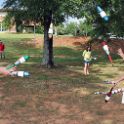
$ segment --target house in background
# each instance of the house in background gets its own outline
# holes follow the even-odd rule
[[[17,26],[13,25],[8,29],[5,27],[4,22],[3,22],[5,17],[6,17],[8,11],[9,11],[11,10],[0,9],[0,32],[16,32],[16,27]]]
[[[7,12],[2,9],[0,9],[0,32],[2,32],[6,30],[3,24],[3,21],[5,17],[7,14]]]
[[[4,24],[4,19],[9,11],[13,11],[12,10],[0,9],[0,32],[17,32],[17,28],[16,25],[17,27],[16,23],[12,24],[9,28],[6,28]],[[23,27],[22,32],[33,33],[35,29],[35,28],[40,26],[40,23],[36,23],[32,21],[27,19],[28,20],[19,20],[21,21],[21,25],[19,25]]]

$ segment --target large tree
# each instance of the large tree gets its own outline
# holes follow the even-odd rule
[[[31,19],[35,21],[41,22],[42,25],[43,23],[44,29],[44,42],[43,55],[42,64],[47,66],[48,67],[52,67],[54,65],[53,58],[53,37],[49,37],[49,33],[50,24],[53,22],[51,21],[55,22],[55,20],[59,20],[58,18],[68,14],[69,15],[78,15],[79,9],[80,4],[81,6],[82,0],[67,0],[69,1],[63,0],[6,0],[4,4],[4,8],[10,8],[14,10],[20,10],[25,11],[23,17],[25,17]],[[20,14],[19,12],[18,14]]]
[[[49,37],[49,33],[50,24],[56,20],[58,20],[57,18],[67,15],[72,15],[77,17],[81,17],[85,16],[87,19],[88,23],[93,23],[97,24],[97,26],[93,32],[100,34],[103,34],[107,32],[112,32],[118,34],[123,34],[124,32],[123,23],[124,25],[124,14],[123,16],[124,9],[123,4],[123,0],[117,0],[119,1],[113,0],[6,0],[4,4],[5,9],[6,8],[10,8],[16,10],[20,10],[24,11],[23,17],[36,21],[41,22],[42,25],[43,23],[44,29],[44,42],[43,55],[42,64],[48,66],[46,67],[51,67],[54,65],[53,56],[53,37]],[[109,23],[104,23],[102,19],[99,16],[96,10],[96,6],[99,5],[111,16]],[[118,21],[119,19],[119,23]]]

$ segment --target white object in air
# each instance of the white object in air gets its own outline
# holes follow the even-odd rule
[[[124,104],[124,91],[122,94],[122,102],[120,103]]]
[[[109,49],[107,45],[104,45],[103,48],[107,55],[109,55],[110,54]]]
[[[51,34],[53,34],[53,23],[51,23],[50,26],[48,33]]]
[[[110,96],[106,95],[105,98],[106,101],[109,101],[110,100]]]

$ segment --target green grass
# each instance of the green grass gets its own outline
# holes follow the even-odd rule
[[[21,39],[25,40],[26,39],[34,38],[34,34],[28,34],[24,33],[26,34],[16,33],[1,33],[0,35],[0,39],[4,39],[7,40],[8,38],[8,40],[12,39],[13,41],[17,40],[18,41]],[[36,37],[42,37],[42,35],[40,34],[35,34]]]
[[[42,50],[39,48],[35,48],[35,46],[27,44],[27,41],[29,41],[33,38],[33,34],[1,34],[0,39],[4,40],[6,47],[6,60],[0,60],[0,66],[5,66],[16,61],[19,57],[26,54],[31,57],[27,62],[19,66],[18,69],[19,70],[29,71],[31,75],[29,78],[7,77],[1,75],[0,79],[1,83],[2,90],[0,90],[3,94],[0,98],[1,105],[0,110],[5,115],[0,118],[4,119],[9,113],[11,120],[15,120],[19,123],[25,124],[26,123],[32,124],[33,123],[38,123],[42,122],[43,124],[48,123],[55,124],[60,121],[64,124],[68,123],[69,124],[76,122],[80,124],[82,121],[87,124],[102,124],[110,122],[115,123],[119,121],[123,123],[124,119],[119,115],[122,115],[124,110],[123,106],[119,105],[122,103],[120,101],[121,95],[113,97],[109,104],[104,104],[104,96],[94,95],[94,92],[99,91],[108,91],[112,85],[107,85],[102,82],[105,80],[113,80],[117,77],[123,74],[124,69],[124,65],[119,63],[122,61],[116,55],[112,55],[114,59],[114,67],[110,64],[104,55],[100,56],[97,60],[92,62],[90,69],[91,74],[88,76],[84,76],[83,74],[82,51],[68,47],[54,47],[54,60],[56,67],[52,69],[47,69],[40,66],[42,54]],[[100,52],[98,51],[94,51],[93,54],[96,55]],[[43,36],[35,35],[38,37],[42,37]],[[123,84],[120,84],[119,87],[123,86]]]

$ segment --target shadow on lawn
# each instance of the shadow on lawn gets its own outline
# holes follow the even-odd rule
[[[71,124],[72,123],[76,121],[76,122],[81,123],[85,112],[90,112],[89,107],[91,103],[94,96],[92,94],[94,91],[94,89],[98,88],[97,84],[96,84],[90,80],[96,80],[96,77],[93,76],[85,77],[81,74],[71,70],[68,70],[68,68],[64,67],[60,69],[59,67],[51,70],[35,67],[37,66],[31,66],[33,67],[29,67],[29,69],[32,74],[32,75],[29,79],[11,78],[7,77],[2,79],[4,83],[3,88],[4,86],[4,95],[1,100],[2,100],[1,107],[1,112],[5,113],[7,114],[3,116],[0,118],[4,119],[8,116],[8,120],[10,119],[14,121],[12,122],[27,123],[40,123],[42,122],[44,124],[48,122],[48,123],[55,124],[59,122],[59,121],[64,124],[65,123]],[[97,78],[97,82],[100,82],[100,79]],[[85,102],[87,102],[87,105],[85,105]],[[33,120],[31,119],[34,118]]]

